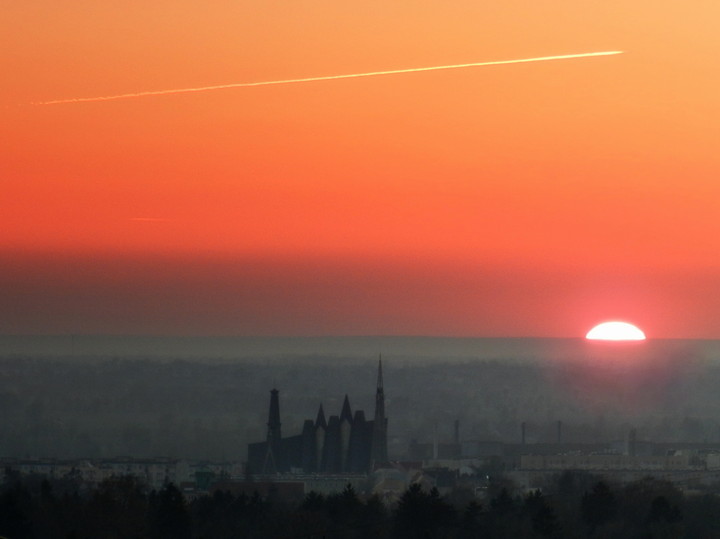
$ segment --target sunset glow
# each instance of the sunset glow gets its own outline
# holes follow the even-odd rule
[[[646,339],[644,332],[632,324],[618,321],[612,321],[599,324],[591,329],[586,335],[586,339],[591,340],[618,341],[642,341]]]
[[[440,2],[328,2],[277,4],[262,2],[62,2],[6,2],[0,22],[0,62],[6,75],[0,88],[0,294],[0,334],[327,335],[422,335],[488,337],[574,337],[612,312],[639,321],[664,338],[715,338],[720,336],[720,233],[720,157],[720,70],[716,69],[720,3],[684,4],[680,2]]]

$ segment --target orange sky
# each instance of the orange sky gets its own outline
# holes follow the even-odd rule
[[[341,334],[413,334],[487,336],[580,336],[603,318],[625,318],[643,328],[649,337],[720,337],[720,156],[720,70],[717,66],[719,5],[715,1],[679,2],[476,1],[267,3],[263,2],[55,2],[8,2],[0,20],[1,111],[0,132],[0,296],[0,333],[127,333],[304,335]],[[34,102],[180,88],[590,52],[624,50],[615,56],[84,103],[38,106]]]

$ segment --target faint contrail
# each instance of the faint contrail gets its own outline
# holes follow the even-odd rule
[[[133,217],[129,219],[130,221],[139,222],[168,222],[172,220],[168,218],[152,217]]]
[[[148,91],[107,96],[64,99],[32,103],[36,105],[46,105],[115,100],[141,97],[217,90],[224,89],[287,84],[345,79],[409,73],[499,65],[582,58],[615,55],[623,53],[625,51],[604,51],[596,52],[507,60],[482,62],[415,68],[361,73],[303,78],[256,82],[238,83],[210,86],[164,90]]]

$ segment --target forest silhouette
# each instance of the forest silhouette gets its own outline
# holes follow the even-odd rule
[[[294,503],[271,494],[263,498],[259,495],[234,494],[221,489],[188,501],[172,482],[157,490],[150,490],[136,478],[126,476],[112,477],[90,490],[71,477],[51,480],[37,476],[21,476],[12,470],[6,470],[6,479],[0,491],[0,534],[15,539],[47,538],[126,538],[227,539],[240,537],[255,538],[331,538],[344,539],[370,537],[407,539],[422,538],[452,539],[524,537],[575,538],[627,537],[648,538],[720,537],[720,522],[715,517],[720,511],[720,497],[708,494],[687,495],[668,482],[649,477],[623,485],[615,485],[589,473],[569,471],[552,476],[544,490],[518,494],[504,481],[491,482],[486,499],[480,502],[470,490],[456,489],[444,498],[435,487],[429,490],[412,483],[395,504],[384,504],[378,496],[359,494],[348,484],[342,492],[326,495],[310,492],[300,501]]]

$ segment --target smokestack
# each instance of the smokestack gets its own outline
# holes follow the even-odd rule
[[[526,444],[526,422],[523,421],[521,424],[521,444],[524,445]]]
[[[454,425],[454,444],[459,445],[460,441],[459,426],[460,424],[459,420],[455,420]]]
[[[562,442],[562,421],[558,420],[557,423],[557,444],[561,444]]]

